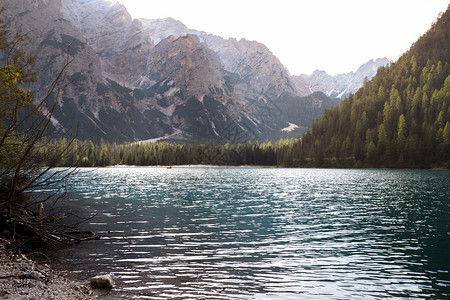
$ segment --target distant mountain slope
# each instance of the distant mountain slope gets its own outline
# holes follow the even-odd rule
[[[178,37],[190,34],[194,34],[200,37],[201,41],[205,43],[218,54],[225,69],[231,72],[241,74],[244,72],[243,67],[248,68],[249,64],[245,62],[257,64],[259,62],[255,58],[264,54],[267,61],[265,67],[270,68],[274,68],[281,71],[277,81],[284,77],[285,86],[289,86],[298,96],[307,96],[319,91],[324,93],[331,98],[338,98],[343,99],[350,94],[356,92],[363,84],[365,78],[371,79],[375,75],[378,67],[387,65],[390,61],[386,58],[380,58],[375,60],[371,60],[360,66],[356,72],[352,72],[345,74],[340,74],[335,76],[329,75],[324,71],[316,71],[310,75],[303,75],[293,76],[289,75],[287,71],[266,47],[258,42],[244,40],[238,41],[231,38],[226,40],[218,36],[187,28],[184,24],[171,18],[153,20],[139,19],[150,34],[152,40],[156,45],[163,39],[172,35]]]
[[[211,139],[231,142],[253,140],[275,139],[283,135],[283,129],[292,123],[302,129],[294,132],[298,136],[311,125],[311,117],[317,116],[338,102],[317,93],[308,98],[300,98],[289,73],[276,57],[261,43],[243,40],[227,39],[188,29],[181,23],[172,19],[153,20],[133,19],[123,5],[103,0],[22,0],[12,1],[0,0],[0,4],[7,8],[3,16],[9,29],[22,33],[29,32],[32,39],[31,49],[38,54],[37,67],[39,79],[34,88],[39,96],[66,60],[67,47],[71,44],[70,57],[73,61],[68,70],[68,78],[72,83],[64,89],[60,99],[53,99],[59,103],[54,116],[54,125],[69,130],[78,127],[79,138],[84,139],[125,141],[144,140],[166,137],[197,140]]]
[[[386,167],[420,167],[443,166],[450,167],[450,60],[450,4],[448,9],[419,40],[411,46],[410,50],[401,56],[397,62],[379,69],[376,76],[365,84],[357,93],[342,102],[339,106],[327,111],[315,121],[312,128],[297,144],[297,153],[290,158],[292,165],[305,164],[320,165]]]
[[[341,74],[333,76],[328,74],[324,71],[316,70],[310,75],[293,76],[293,80],[299,93],[305,95],[315,92],[320,91],[330,97],[343,99],[351,94],[356,93],[363,84],[366,77],[369,80],[376,75],[377,69],[382,66],[386,66],[390,61],[386,58],[380,58],[376,60],[371,60],[360,66],[356,72],[352,72],[345,74]]]

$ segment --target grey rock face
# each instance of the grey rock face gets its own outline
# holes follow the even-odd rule
[[[301,75],[297,76],[298,75],[295,75],[291,77],[291,78],[296,89],[298,94],[302,96],[306,96],[312,94],[313,92],[308,81],[305,77]]]
[[[155,44],[171,36],[176,38],[190,34],[198,36],[203,43],[217,54],[224,70],[239,75],[241,79],[248,83],[250,88],[247,87],[246,92],[253,92],[253,98],[263,92],[279,97],[282,93],[288,91],[292,93],[296,92],[294,85],[287,70],[266,46],[255,41],[250,41],[243,39],[238,41],[233,38],[225,39],[221,37],[200,31],[189,29],[182,23],[171,18],[152,20],[139,19],[144,26],[146,33],[150,35]]]
[[[170,36],[173,36],[177,38],[181,36],[184,36],[190,33],[195,35],[196,31],[194,30],[190,30],[182,23],[174,19],[170,18],[166,18],[162,19],[155,19],[151,20],[147,19],[137,19],[142,23],[143,27],[146,32],[150,37],[155,44],[156,44]]]
[[[266,46],[258,42],[248,41],[244,39],[237,42],[234,38],[215,43],[210,42],[210,47],[218,53],[226,70],[237,74],[257,93],[263,92],[272,97],[278,97],[285,92],[296,93],[295,87],[291,81],[290,75],[288,71],[270,51]]]
[[[292,123],[302,128],[311,126],[312,118],[335,103],[325,97],[316,95],[306,99],[299,98],[299,87],[279,60],[262,44],[254,41],[227,39],[186,28],[182,23],[170,18],[159,20],[132,19],[124,6],[101,0],[22,0],[12,1],[0,0],[0,4],[7,7],[6,20],[10,30],[24,33],[32,30],[32,51],[38,55],[37,69],[39,73],[39,81],[34,87],[40,96],[46,93],[46,89],[66,61],[69,48],[69,57],[72,61],[67,71],[67,79],[72,83],[62,91],[60,99],[50,99],[51,104],[58,100],[52,124],[67,131],[79,127],[78,134],[81,139],[125,141],[149,139],[175,135],[205,139],[216,139],[230,141],[230,131],[236,132],[251,139],[277,138],[282,129]]]
[[[151,67],[146,74],[150,79],[156,82],[164,80],[169,80],[174,81],[174,89],[165,94],[167,96],[174,95],[175,90],[183,92],[183,98],[196,97],[199,99],[203,96],[211,93],[211,88],[223,88],[225,84],[225,80],[221,71],[222,67],[218,56],[210,49],[200,43],[200,39],[195,35],[188,35],[177,39],[169,38],[163,40],[153,49],[152,54]]]
[[[294,76],[294,81],[298,91],[303,94],[307,93],[320,91],[325,93],[328,97],[344,99],[347,96],[357,91],[362,87],[365,78],[370,79],[377,74],[376,73],[379,67],[387,65],[390,61],[386,58],[380,58],[376,60],[371,60],[359,67],[357,71],[344,74],[340,74],[335,76],[331,76],[324,71],[315,70],[312,75],[306,75]]]

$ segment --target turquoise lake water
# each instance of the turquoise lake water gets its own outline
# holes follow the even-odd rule
[[[96,212],[100,214],[86,226],[102,235],[103,239],[83,243],[58,252],[60,268],[71,270],[71,275],[83,280],[99,273],[115,273],[118,285],[107,297],[129,299],[344,299],[401,298],[450,298],[450,171],[396,170],[365,170],[175,167],[171,168],[118,168],[84,169],[68,181],[67,201],[81,212]]]

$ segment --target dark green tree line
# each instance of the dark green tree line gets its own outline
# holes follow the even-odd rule
[[[292,144],[293,140],[281,141],[275,144],[269,143],[226,144],[222,145],[206,144],[179,144],[166,142],[150,143],[129,143],[120,145],[103,141],[94,144],[91,140],[83,141],[74,141],[70,146],[65,138],[60,140],[49,142],[50,147],[42,147],[36,155],[43,157],[54,155],[54,151],[58,152],[62,149],[69,148],[64,160],[61,160],[59,165],[63,167],[98,167],[116,165],[154,166],[159,165],[222,165],[226,166],[249,165],[274,166],[278,164],[278,160],[283,159],[284,155],[280,149],[284,149],[288,144]]]
[[[315,120],[311,128],[301,139],[282,140],[276,143],[256,143],[215,145],[211,144],[196,145],[168,143],[164,142],[151,144],[133,143],[118,145],[105,142],[78,141],[71,146],[70,155],[62,164],[68,166],[103,166],[120,164],[131,165],[171,165],[194,164],[235,165],[265,165],[289,167],[417,167],[450,166],[450,65],[449,28],[450,11],[448,10],[434,23],[430,30],[411,46],[410,50],[401,56],[398,61],[379,69],[376,76],[369,81],[365,81],[363,86],[356,94],[351,95],[338,106],[328,110],[320,117]],[[52,142],[55,149],[62,149],[67,146],[67,141]]]
[[[398,167],[416,167],[449,166],[450,154],[450,145],[448,137],[450,114],[450,67],[449,62],[450,52],[449,29],[450,10],[447,10],[424,36],[419,39],[398,61],[378,70],[377,75],[370,81],[366,81],[364,85],[355,95],[351,95],[337,107],[328,110],[313,123],[312,129],[297,142],[297,147],[301,147],[301,151],[295,153],[292,159],[286,165],[301,166],[302,157],[309,157],[311,165],[320,166]]]

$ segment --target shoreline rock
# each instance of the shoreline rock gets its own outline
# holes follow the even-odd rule
[[[91,286],[92,288],[103,289],[112,289],[114,286],[114,280],[113,275],[109,274],[107,275],[99,275],[92,278],[91,279]]]
[[[77,282],[69,280],[57,274],[46,265],[41,265],[21,254],[15,254],[5,248],[6,241],[0,238],[0,298],[5,299],[67,299],[69,300],[94,299],[92,291],[87,285]]]

